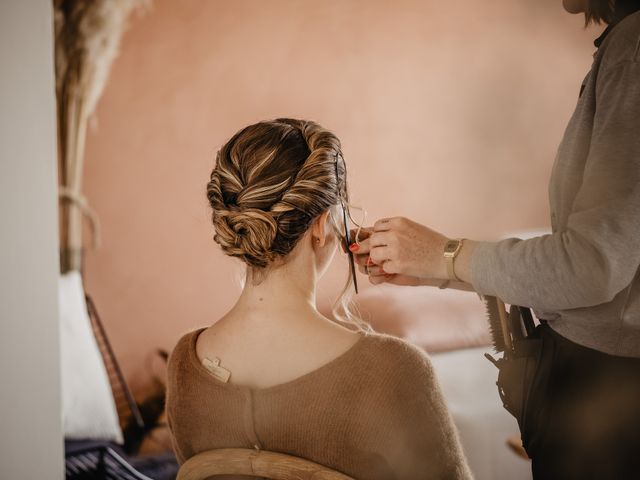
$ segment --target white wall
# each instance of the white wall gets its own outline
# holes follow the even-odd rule
[[[0,0],[0,438],[0,478],[13,480],[62,479],[64,475],[60,388],[60,373],[57,284],[59,271],[58,254],[57,183],[52,21],[52,0]]]

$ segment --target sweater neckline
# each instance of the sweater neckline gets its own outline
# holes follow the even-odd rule
[[[191,363],[196,370],[201,373],[214,384],[227,389],[242,391],[249,391],[255,393],[264,393],[276,391],[292,387],[299,384],[303,384],[330,369],[343,362],[356,352],[363,343],[368,334],[365,332],[356,332],[361,337],[348,349],[319,367],[295,378],[281,383],[261,388],[252,387],[245,385],[241,385],[224,382],[214,377],[200,361],[197,355],[196,348],[196,344],[198,336],[208,327],[203,327],[193,331],[189,338],[188,347],[188,356]]]
[[[621,8],[616,14],[615,18],[613,20],[605,29],[599,37],[594,40],[594,44],[596,48],[600,48],[606,37],[610,34],[614,27],[618,25],[622,21],[628,17],[640,11],[640,5],[634,5],[625,8]]]

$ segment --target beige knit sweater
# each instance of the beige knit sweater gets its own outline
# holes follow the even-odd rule
[[[471,475],[428,356],[422,351],[406,342],[390,336],[365,333],[348,351],[321,367],[294,380],[268,388],[254,389],[219,381],[199,362],[195,348],[197,336],[203,329],[185,334],[178,342],[169,359],[166,407],[175,452],[180,463],[200,452],[210,449],[232,447],[265,449],[305,458],[362,480],[391,479],[470,479]]]

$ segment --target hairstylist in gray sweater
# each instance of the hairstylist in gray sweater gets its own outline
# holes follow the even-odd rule
[[[501,298],[505,303],[531,307],[541,322],[535,331],[543,340],[542,358],[533,380],[534,389],[524,415],[527,425],[522,432],[536,479],[640,479],[640,51],[640,0],[563,0],[566,11],[585,14],[588,21],[601,21],[609,25],[595,43],[598,48],[558,152],[549,185],[552,234],[525,240],[512,238],[496,242],[449,240],[445,235],[404,218],[388,218],[377,221],[366,240],[351,246],[362,272],[368,274],[372,283],[388,282],[403,285],[438,285],[449,280],[451,286]]]

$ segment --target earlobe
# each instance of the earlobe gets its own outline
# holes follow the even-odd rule
[[[325,245],[326,235],[327,221],[329,212],[328,210],[324,212],[317,218],[312,227],[312,235],[314,239],[314,244],[319,247],[323,247]]]

